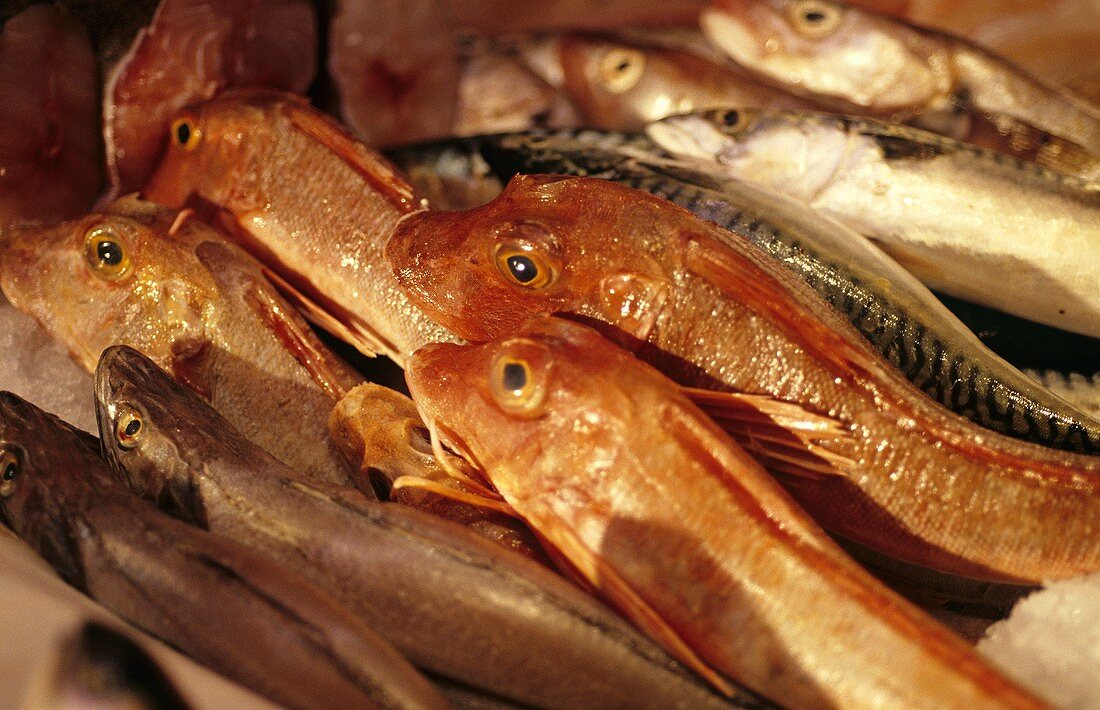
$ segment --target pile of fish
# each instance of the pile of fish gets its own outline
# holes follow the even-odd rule
[[[15,585],[38,562],[96,602],[45,594],[38,614],[73,620],[4,683],[25,690],[11,701],[42,708],[111,700],[141,707],[216,707],[219,701],[300,708],[704,707],[1046,707],[1042,692],[986,661],[969,643],[1037,586],[1100,571],[1100,108],[1086,96],[1100,72],[1038,57],[1034,74],[970,39],[897,19],[904,8],[859,9],[826,0],[742,0],[526,4],[432,0],[130,1],[97,15],[84,4],[19,2],[0,16],[0,289],[93,375],[96,438],[8,391],[0,394],[0,521],[26,545],[0,572]],[[157,650],[146,632],[248,690],[224,687]],[[966,18],[937,20],[981,39],[990,10],[975,0]],[[1040,354],[1010,362],[990,349],[1003,331]],[[24,615],[0,614],[10,638],[31,639]],[[999,324],[974,333],[977,312]]]

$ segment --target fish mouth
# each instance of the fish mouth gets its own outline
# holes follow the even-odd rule
[[[451,477],[484,497],[499,500],[500,496],[495,489],[486,474],[485,470],[464,440],[451,429],[437,419],[430,417],[418,408],[420,415],[428,430],[433,454],[442,469]]]

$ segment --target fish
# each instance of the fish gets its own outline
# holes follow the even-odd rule
[[[542,537],[568,570],[592,584],[613,606],[721,689],[730,677],[785,707],[1042,707],[1040,703],[983,662],[970,647],[881,585],[836,547],[750,455],[727,437],[673,382],[583,324],[551,317],[531,320],[498,341],[477,345],[442,344],[425,346],[409,359],[406,371],[411,393],[429,424],[483,474],[495,493]]]
[[[519,131],[537,127],[561,128],[579,126],[582,120],[569,99],[514,57],[495,50],[491,47],[470,49],[462,59],[455,115],[450,130],[443,135],[474,135],[487,133]]]
[[[230,678],[286,706],[301,708],[345,707],[448,708],[446,701],[401,655],[304,576],[228,540],[165,516],[151,503],[140,499],[118,482],[100,454],[99,441],[9,393],[0,393],[0,519],[52,565],[63,579],[135,625],[159,637]]]
[[[671,117],[647,128],[647,135],[665,150],[700,167],[789,196],[844,223],[870,239],[931,289],[1028,319],[1095,338],[1100,337],[1100,297],[1093,286],[1100,282],[1100,186],[921,130],[868,119],[821,114],[730,109]]]
[[[138,352],[120,345],[105,352],[96,375],[97,410],[105,451],[118,477],[134,492],[157,503],[163,511],[245,545],[305,574],[387,639],[417,665],[439,675],[526,704],[541,707],[726,707],[725,703],[602,606],[541,565],[479,537],[466,528],[402,505],[369,500],[357,491],[314,482],[293,472],[248,442],[203,401]]]
[[[1001,58],[964,39],[905,23],[887,16],[825,0],[722,0],[700,14],[702,32],[732,60],[751,74],[803,96],[833,102],[833,110],[913,121],[916,125],[1090,179],[1100,178],[1100,109],[1060,87],[1042,81]]]
[[[168,150],[143,193],[146,198],[179,209],[191,204],[214,206],[228,215],[237,239],[262,262],[284,290],[296,295],[292,300],[324,328],[358,347],[364,354],[384,354],[399,364],[405,354],[430,341],[454,339],[410,305],[382,261],[382,247],[398,220],[422,208],[413,197],[411,188],[387,160],[350,136],[342,126],[298,97],[278,92],[245,90],[229,92],[176,116]]]
[[[168,674],[184,697],[198,709],[225,707],[271,710],[277,706],[200,665],[148,635],[133,628],[84,594],[65,583],[50,565],[8,528],[0,523],[0,583],[4,591],[4,604],[0,616],[0,633],[5,641],[3,656],[5,682],[0,687],[0,706],[7,708],[44,708],[65,678],[55,671],[60,657],[75,633],[87,624],[110,629],[133,640]]]
[[[328,350],[288,302],[264,279],[260,266],[218,231],[190,213],[172,210],[134,196],[122,197],[98,211],[58,225],[20,230],[0,252],[0,287],[13,305],[36,319],[89,372],[93,372],[104,348],[121,342],[141,349],[206,397],[250,439],[306,474],[334,483],[350,483],[352,471],[327,436],[327,419],[334,404],[363,378]]]
[[[103,183],[102,170],[103,146],[98,119],[99,103],[95,56],[87,34],[68,12],[54,5],[36,4],[7,19],[0,31],[0,102],[4,119],[0,126],[0,239],[10,227],[27,223],[59,221],[79,215],[91,207]]]
[[[560,88],[582,115],[584,125],[590,128],[624,131],[641,131],[648,123],[666,116],[709,108],[727,107],[810,108],[813,104],[734,72],[727,67],[682,49],[656,46],[607,36],[568,33],[516,44],[516,51],[522,60],[552,85]]]
[[[112,64],[104,80],[102,118],[111,198],[143,188],[166,145],[173,116],[186,105],[209,99],[228,88],[253,86],[303,93],[316,76],[317,26],[313,4],[305,0],[265,0],[262,4],[246,0],[160,0],[149,25],[137,33],[125,54]]]
[[[358,474],[356,485],[361,489],[368,486],[378,499],[408,505],[460,523],[484,537],[541,562],[546,562],[537,541],[527,529],[510,517],[454,500],[469,491],[446,471],[462,467],[462,460],[444,451],[437,452],[447,462],[441,465],[431,443],[430,433],[424,425],[413,402],[404,394],[377,384],[368,382],[354,388],[336,404],[329,418],[329,430],[333,441]],[[402,487],[400,482],[410,477],[430,481],[447,489],[441,494],[430,491],[423,485],[411,488]]]
[[[796,499],[826,530],[892,558],[951,575],[1011,584],[1031,584],[1100,570],[1100,458],[1057,451],[986,431],[930,401],[885,361],[813,289],[744,240],[660,198],[601,179],[519,175],[491,204],[463,212],[422,212],[401,222],[385,250],[399,282],[426,313],[468,341],[483,342],[515,333],[528,318],[564,313],[591,323],[683,386],[696,388],[695,400],[724,424],[787,485]],[[744,395],[788,422],[777,432],[753,433],[757,412],[745,412]],[[791,441],[803,430],[819,431],[821,439]]]
[[[747,239],[809,284],[852,324],[879,353],[931,398],[980,425],[1006,435],[1051,447],[1093,454],[1100,453],[1100,421],[1048,392],[991,351],[924,286],[899,265],[853,231],[794,202],[741,183],[702,172],[672,158],[643,136],[595,131],[534,131],[423,144],[387,154],[415,180],[418,192],[431,203],[447,204],[450,209],[464,209],[485,204],[517,173],[550,173],[607,179],[664,198]]]

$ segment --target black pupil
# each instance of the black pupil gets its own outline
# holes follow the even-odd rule
[[[125,435],[131,437],[135,435],[140,431],[141,427],[141,422],[136,419],[132,419],[126,426],[124,430]]]
[[[804,16],[806,21],[811,23],[815,23],[823,21],[826,17],[824,13],[820,11],[807,11]]]
[[[3,481],[10,481],[14,479],[16,475],[17,469],[17,465],[13,462],[9,462],[4,469],[3,474]]]
[[[522,364],[516,363],[508,363],[504,366],[503,375],[503,383],[506,389],[514,391],[522,390],[527,385],[527,376],[526,369]]]
[[[191,136],[191,130],[188,123],[184,122],[179,124],[177,127],[176,132],[177,139],[180,144],[186,144],[189,140]]]
[[[99,242],[96,246],[97,257],[103,264],[111,266],[118,265],[122,260],[122,251],[117,243],[105,240]]]
[[[726,112],[723,117],[724,122],[728,126],[733,126],[738,122],[739,118],[739,112],[731,110]]]
[[[627,60],[623,60],[618,64],[616,68],[618,72],[625,72],[630,66],[630,62]]]
[[[528,283],[535,279],[538,275],[538,270],[534,262],[528,257],[521,255],[514,255],[507,258],[507,263],[510,273],[521,283]]]

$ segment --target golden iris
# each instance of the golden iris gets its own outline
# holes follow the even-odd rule
[[[819,38],[827,36],[835,31],[839,25],[843,16],[843,8],[833,3],[820,0],[800,0],[787,4],[787,18],[792,27],[802,35],[813,38]]]
[[[144,422],[139,412],[130,407],[122,409],[116,421],[115,434],[120,447],[129,450],[137,446],[143,436],[145,428]]]
[[[104,225],[99,225],[91,229],[86,233],[84,241],[84,251],[86,260],[93,274],[103,279],[111,281],[118,280],[126,276],[130,271],[131,263],[125,243],[121,236],[116,230]]]
[[[202,138],[202,134],[192,119],[184,117],[176,119],[172,124],[170,130],[172,143],[188,151],[193,150],[197,147]]]
[[[0,496],[5,497],[9,497],[14,491],[21,469],[21,463],[19,457],[15,451],[9,448],[5,448],[0,453]]]

